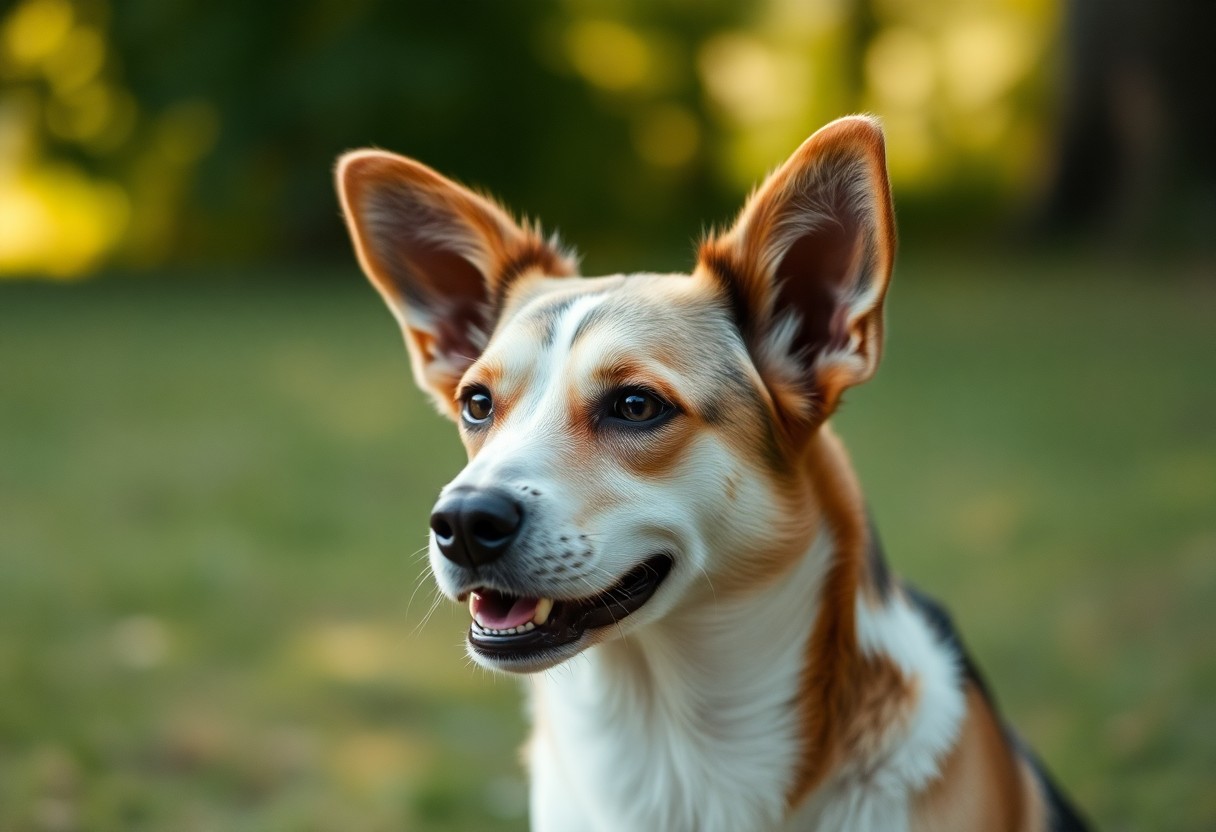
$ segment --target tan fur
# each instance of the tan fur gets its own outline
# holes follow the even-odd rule
[[[971,832],[978,829],[994,832],[1039,832],[1043,829],[1044,808],[1036,779],[1025,762],[1013,756],[998,720],[989,703],[972,683],[967,688],[967,713],[961,736],[954,750],[944,762],[939,777],[915,800],[911,829],[915,832]]]

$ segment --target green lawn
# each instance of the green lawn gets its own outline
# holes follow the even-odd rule
[[[524,783],[515,752],[524,730],[516,683],[469,667],[459,647],[466,614],[444,603],[419,630],[434,595],[419,558],[429,503],[464,458],[453,433],[412,388],[403,349],[389,316],[352,267],[340,274],[295,276],[278,281],[102,281],[78,286],[0,285],[0,830],[456,830],[524,828]],[[887,363],[872,386],[853,394],[836,423],[851,445],[895,567],[947,601],[1011,717],[1104,830],[1196,830],[1216,826],[1216,318],[1216,282],[1200,268],[1153,272],[1034,263],[935,266],[914,262],[901,267],[890,303]]]

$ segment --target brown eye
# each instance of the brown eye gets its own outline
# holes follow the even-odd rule
[[[493,404],[492,399],[488,393],[484,391],[471,393],[465,400],[463,411],[463,416],[466,421],[472,424],[479,424],[485,422],[493,412]]]
[[[614,415],[627,421],[634,422],[644,422],[652,420],[662,414],[665,409],[664,405],[652,395],[638,391],[632,391],[619,396],[614,406]]]

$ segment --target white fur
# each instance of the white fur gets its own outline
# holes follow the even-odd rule
[[[883,748],[867,759],[851,760],[793,816],[788,828],[797,830],[907,832],[913,799],[940,772],[940,763],[956,743],[966,710],[957,658],[948,646],[941,644],[919,612],[898,594],[880,608],[859,597],[856,604],[858,642],[865,655],[890,658],[909,680],[915,680],[918,693],[917,705],[906,725],[892,732]]]
[[[815,595],[831,556],[831,540],[824,534],[791,576],[763,596],[763,602],[693,603],[676,608],[663,619],[624,638],[589,649],[579,658],[533,679],[539,725],[531,746],[533,829],[539,832],[646,830],[726,832],[780,828],[799,752],[796,702],[801,673],[816,612]]]
[[[955,745],[965,708],[959,661],[950,648],[939,641],[920,613],[898,594],[886,606],[874,607],[859,598],[857,604],[857,636],[863,652],[870,655],[883,655],[893,660],[907,677],[918,680],[918,706],[911,719],[905,737],[892,747],[884,769],[892,787],[915,791],[924,787],[938,772],[937,762]]]

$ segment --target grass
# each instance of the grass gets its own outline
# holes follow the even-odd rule
[[[452,432],[412,388],[398,335],[374,295],[350,269],[330,280],[145,282],[0,287],[0,830],[448,830],[525,828],[525,786],[515,752],[525,727],[516,683],[468,667],[460,649],[464,614],[443,603],[423,626],[433,595],[419,556],[429,504],[464,458]],[[853,394],[836,422],[851,446],[895,567],[947,601],[1012,719],[1104,830],[1192,830],[1216,824],[1216,792],[1203,786],[1216,763],[1216,286],[1194,275],[1055,263],[934,267],[914,262],[902,268],[890,302],[887,361],[874,384]]]

